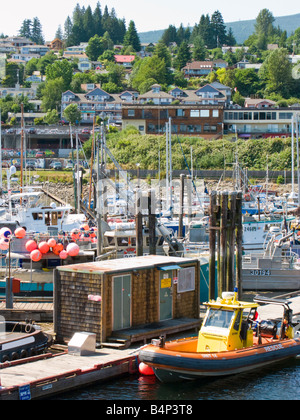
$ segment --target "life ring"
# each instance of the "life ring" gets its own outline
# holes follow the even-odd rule
[[[124,252],[124,256],[128,255],[129,256],[133,254],[136,254],[136,249],[134,248],[127,248]]]
[[[251,200],[250,194],[245,194],[244,199],[247,203],[248,202]]]

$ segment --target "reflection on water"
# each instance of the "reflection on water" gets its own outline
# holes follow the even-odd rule
[[[298,358],[248,373],[228,377],[213,379],[205,379],[197,381],[187,382],[182,382],[175,384],[162,384],[153,376],[144,376],[134,375],[88,388],[77,392],[62,395],[55,399],[74,400],[157,400],[171,400],[175,401],[192,400],[218,400],[222,399],[235,400],[300,400],[300,359]]]

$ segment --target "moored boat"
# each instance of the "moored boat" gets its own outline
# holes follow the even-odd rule
[[[253,303],[237,301],[237,293],[225,292],[221,298],[206,303],[208,309],[198,336],[167,342],[163,338],[152,340],[152,344],[143,347],[139,353],[139,360],[153,369],[156,376],[163,382],[173,382],[183,380],[192,380],[204,377],[215,377],[236,374],[259,368],[278,361],[297,356],[300,352],[300,335],[294,332],[292,324],[292,313],[287,302],[283,300],[272,299],[272,303],[276,303],[284,306],[284,313],[281,321],[257,322],[257,314],[258,302],[266,303],[266,300],[257,297]]]
[[[0,363],[21,359],[43,353],[52,343],[52,336],[47,334],[41,330],[40,326],[32,323],[24,322],[4,321],[0,323]]]

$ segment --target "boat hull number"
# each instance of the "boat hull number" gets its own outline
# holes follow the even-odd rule
[[[250,270],[250,275],[253,276],[270,276],[271,274],[271,270],[267,269],[261,270],[263,269],[258,269],[254,270]]]

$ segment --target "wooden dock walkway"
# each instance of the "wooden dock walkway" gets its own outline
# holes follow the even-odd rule
[[[31,300],[25,299],[15,300],[12,309],[7,309],[5,301],[0,301],[0,316],[2,316],[8,321],[23,321],[26,319],[31,319],[37,322],[53,322],[53,302],[49,301],[40,301],[32,299]]]
[[[92,384],[114,378],[126,374],[132,374],[138,371],[138,365],[134,349],[122,350],[108,349],[104,348],[95,352],[88,356],[78,356],[66,353],[67,352],[54,355],[50,353],[45,355],[32,357],[30,362],[26,363],[20,361],[8,362],[0,366],[0,377],[2,389],[0,391],[0,400],[40,399],[44,399],[61,393],[88,386]]]

